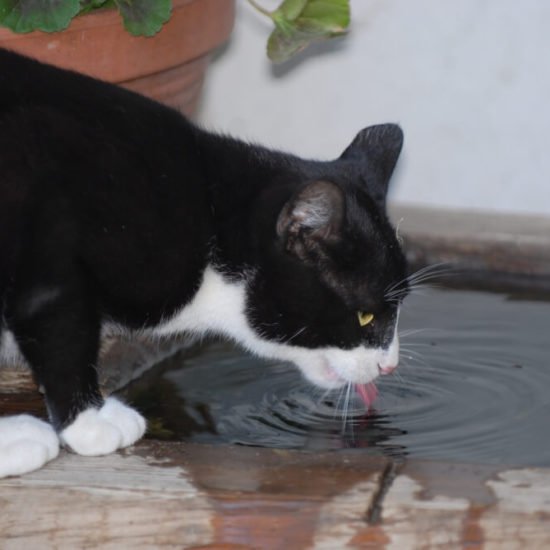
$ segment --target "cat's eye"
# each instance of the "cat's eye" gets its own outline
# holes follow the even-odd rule
[[[363,327],[369,325],[374,319],[374,314],[370,313],[366,313],[358,310],[357,314],[358,320],[361,327]]]

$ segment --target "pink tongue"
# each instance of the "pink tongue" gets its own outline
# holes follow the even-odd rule
[[[366,409],[369,409],[372,404],[376,399],[378,394],[378,390],[373,382],[370,382],[366,384],[356,384],[355,388],[358,394],[364,402]]]

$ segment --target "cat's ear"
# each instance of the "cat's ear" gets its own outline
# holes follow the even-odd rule
[[[303,258],[307,251],[311,251],[323,243],[329,241],[334,241],[338,239],[343,221],[345,204],[343,193],[339,187],[332,183],[325,181],[313,181],[296,191],[283,207],[278,216],[276,228],[277,235],[284,240],[286,249]]]
[[[380,176],[386,186],[393,172],[403,145],[404,137],[401,128],[395,124],[382,124],[368,127],[359,132],[356,137],[343,153],[340,158],[345,159],[355,159],[359,161],[366,159],[380,171]]]

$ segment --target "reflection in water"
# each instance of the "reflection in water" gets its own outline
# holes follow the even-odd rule
[[[159,440],[180,440],[189,439],[193,434],[202,433],[209,433],[215,436],[217,433],[214,420],[210,414],[208,405],[203,403],[193,403],[188,407],[184,398],[179,396],[177,385],[164,376],[167,364],[176,358],[172,358],[161,364],[132,384],[127,396],[134,407],[138,409],[147,419],[147,432],[146,437]]]
[[[351,448],[378,448],[395,457],[403,456],[405,448],[389,440],[405,432],[391,425],[386,415],[377,413],[375,408],[366,412],[359,398],[352,398],[348,406],[348,417],[345,424],[342,419],[343,397],[336,392],[327,395],[304,382],[295,368],[290,365],[265,362],[246,355],[227,343],[212,343],[162,362],[130,387],[126,397],[149,419],[148,437],[159,439],[184,440],[208,443],[231,443],[240,445],[321,450]]]
[[[310,386],[291,365],[258,360],[243,353],[226,343],[213,343],[162,363],[129,389],[128,398],[150,419],[150,437],[202,442],[319,450],[358,448],[370,453],[478,462],[550,465],[550,446],[546,424],[550,411],[550,362],[548,358],[547,325],[550,315],[550,303],[530,301],[510,301],[503,295],[464,291],[433,290],[408,299],[401,315],[402,365],[394,375],[378,380],[380,396],[368,414],[357,397],[347,402],[346,396],[335,392],[327,394]],[[342,420],[345,407],[347,418],[345,425]]]

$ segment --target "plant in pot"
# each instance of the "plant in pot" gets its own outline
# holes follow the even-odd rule
[[[58,66],[79,71],[107,81],[116,83],[175,107],[188,115],[194,112],[212,51],[226,40],[232,30],[235,12],[235,0],[129,0],[0,0],[0,31],[0,46]],[[253,0],[249,3],[273,21],[275,28],[268,41],[268,55],[274,62],[281,62],[306,46],[310,41],[338,35],[345,31],[349,23],[349,0],[285,0],[271,12]]]
[[[58,0],[0,0],[0,25],[7,28],[0,28],[0,46],[61,67],[78,71],[103,80],[119,84],[172,106],[189,115],[195,110],[204,77],[212,52],[229,37],[233,26],[236,0],[172,0],[137,0]]]

